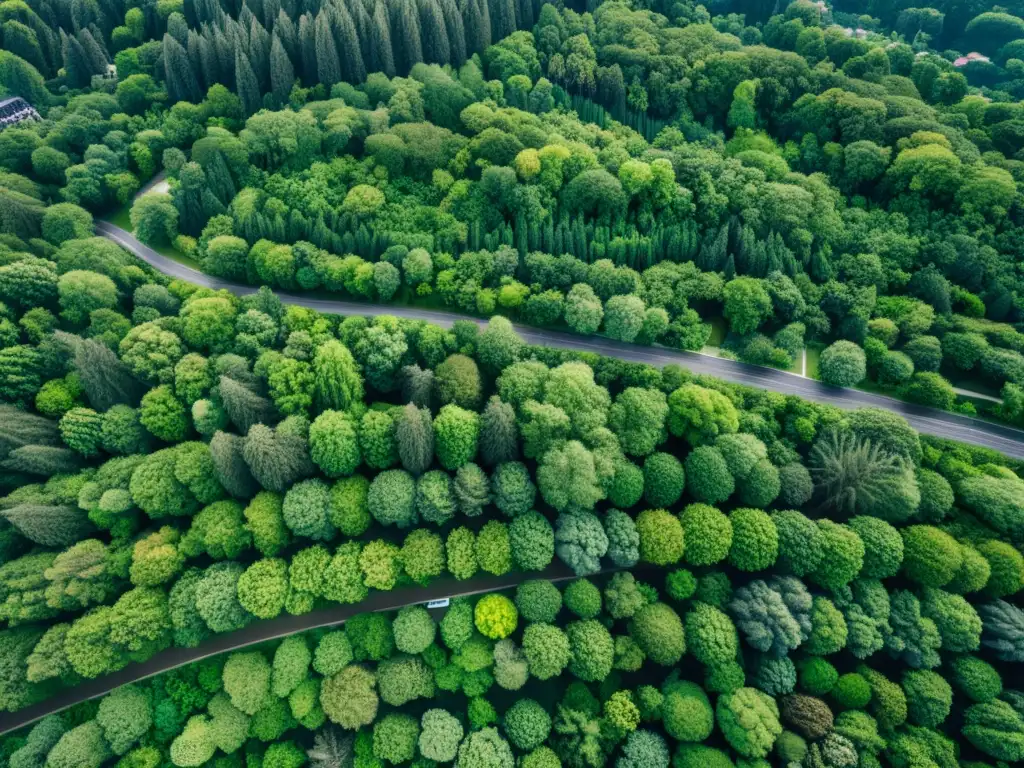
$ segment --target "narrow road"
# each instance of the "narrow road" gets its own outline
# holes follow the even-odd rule
[[[513,588],[523,581],[541,579],[557,582],[575,579],[573,572],[559,560],[541,572],[510,573],[500,577],[478,576],[465,582],[457,582],[449,578],[438,580],[425,587],[416,586],[385,592],[373,592],[366,600],[354,605],[338,605],[298,616],[284,615],[274,619],[255,622],[237,631],[215,636],[196,648],[170,648],[141,663],[133,663],[114,673],[82,682],[32,706],[13,713],[0,713],[0,736],[79,703],[99,697],[122,685],[142,680],[209,657],[314,629],[339,625],[358,613],[390,611],[409,605],[423,604],[433,600],[474,595]],[[601,573],[611,572],[618,569],[611,568]]]
[[[594,336],[589,337],[516,325],[517,332],[530,344],[588,351],[629,361],[661,366],[673,363],[681,365],[696,373],[711,375],[731,382],[769,390],[847,409],[873,407],[889,410],[902,416],[919,432],[994,449],[1016,459],[1024,459],[1024,430],[923,406],[908,403],[886,396],[854,389],[833,387],[789,372],[691,352],[637,345]],[[107,222],[100,221],[95,224],[99,234],[117,243],[165,275],[215,289],[226,289],[238,296],[255,293],[256,288],[212,277],[160,254],[139,241],[130,233]],[[339,300],[319,299],[277,291],[282,301],[331,314],[354,315],[388,315],[425,320],[448,328],[458,319],[472,319],[481,324],[481,320],[451,312]]]

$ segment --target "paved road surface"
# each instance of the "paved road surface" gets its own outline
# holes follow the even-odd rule
[[[833,387],[789,372],[691,352],[630,344],[593,336],[587,337],[517,325],[516,329],[528,343],[553,347],[585,350],[626,360],[661,366],[671,363],[679,364],[697,373],[711,375],[732,382],[770,390],[848,409],[871,406],[889,410],[901,415],[919,432],[991,448],[1018,459],[1024,459],[1024,431],[1010,427],[936,409],[907,403],[890,397],[854,389]],[[114,241],[166,275],[216,289],[226,289],[238,295],[252,294],[255,288],[211,277],[160,254],[140,242],[129,233],[107,222],[96,222],[97,233]],[[389,315],[426,320],[445,327],[466,316],[449,312],[339,300],[320,299],[278,292],[282,301],[311,308],[325,313],[349,315]]]
[[[103,695],[120,686],[154,676],[170,670],[208,657],[317,628],[339,625],[357,613],[387,611],[449,597],[467,596],[511,588],[526,580],[541,578],[556,582],[576,578],[571,570],[559,560],[542,572],[507,574],[501,577],[479,576],[464,582],[456,582],[450,579],[439,580],[425,587],[410,587],[387,592],[373,592],[369,598],[356,605],[338,605],[299,616],[283,615],[275,619],[255,622],[238,631],[215,636],[197,648],[171,648],[160,653],[145,662],[131,664],[119,671],[96,679],[83,682],[35,705],[14,713],[0,713],[0,735],[77,704]]]

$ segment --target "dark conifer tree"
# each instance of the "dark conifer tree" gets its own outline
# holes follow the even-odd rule
[[[449,42],[442,12],[436,0],[418,0],[420,28],[424,61],[428,63],[434,63],[442,65],[450,63],[451,55]]]
[[[268,32],[257,19],[253,18],[249,25],[249,44],[248,51],[250,63],[257,78],[261,93],[267,91],[270,86],[270,68],[271,38]]]
[[[298,41],[301,57],[302,80],[307,86],[318,82],[318,65],[316,49],[316,25],[313,16],[307,13],[302,15],[299,20],[298,33]]]
[[[449,63],[456,67],[461,67],[467,58],[467,45],[465,29],[463,18],[456,5],[455,0],[440,0],[440,8],[443,16],[448,38],[450,49]]]
[[[273,27],[274,34],[279,38],[281,43],[293,64],[300,61],[298,54],[298,39],[296,26],[290,17],[289,17],[282,8],[279,12]]]
[[[461,0],[460,12],[464,21],[467,54],[484,51],[491,43],[491,30],[488,9],[486,0]]]
[[[235,89],[242,103],[243,112],[247,115],[251,115],[260,109],[262,102],[258,82],[246,54],[239,49],[236,54],[235,67],[236,85]]]
[[[281,5],[280,0],[264,0],[263,7],[263,12],[262,23],[265,29],[271,30],[277,20],[281,10]]]
[[[71,87],[78,88],[86,86],[90,81],[91,73],[87,56],[80,42],[76,37],[67,35],[62,32],[62,56],[66,79]]]
[[[383,72],[391,78],[396,74],[395,61],[392,45],[390,24],[386,7],[383,0],[377,0],[374,7],[373,16],[371,20],[371,39],[372,63],[369,70]]]
[[[316,17],[315,37],[316,81],[324,84],[328,87],[342,80],[342,68],[328,16],[326,11],[322,11]]]
[[[498,41],[506,37],[516,31],[516,0],[485,0],[489,5],[492,36],[493,40]]]
[[[342,69],[342,80],[353,83],[360,83],[366,79],[366,69],[362,57],[360,44],[356,28],[348,11],[342,4],[338,4],[333,7],[331,23]]]
[[[230,39],[218,28],[213,34],[213,50],[218,62],[219,82],[229,87],[233,87],[235,83],[234,68],[235,59],[234,50]]]
[[[294,69],[285,49],[276,33],[273,37],[271,48],[270,69],[271,91],[278,107],[288,103],[289,95],[295,79]]]
[[[202,91],[185,49],[169,34],[165,34],[163,41],[165,76],[170,104],[184,100],[198,103],[202,98]]]
[[[391,6],[391,17],[393,36],[393,50],[395,54],[395,62],[398,72],[403,75],[407,74],[412,66],[423,61],[422,45],[418,17],[418,10],[414,0],[396,0]]]

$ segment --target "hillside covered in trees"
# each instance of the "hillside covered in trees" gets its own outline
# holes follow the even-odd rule
[[[1024,110],[1024,7],[943,0],[931,8],[907,3],[595,0],[584,5],[516,0],[0,0],[0,95],[25,98],[42,118],[0,124],[0,713],[47,707],[78,686],[175,652],[200,661],[116,689],[0,736],[0,768],[434,768],[880,768],[1000,768],[1024,758],[1024,464],[988,450],[921,436],[890,410],[842,410],[691,373],[525,343],[509,320],[634,343],[716,353],[783,369],[799,367],[808,348],[824,383],[881,389],[917,403],[975,414],[955,387],[987,394],[986,416],[1024,424]],[[391,315],[335,317],[283,301],[275,291],[449,309],[468,316],[448,328]],[[164,277],[94,230],[100,220],[235,287],[216,291]],[[393,613],[370,613],[382,594],[428,586],[452,595],[485,591],[493,576],[517,585],[429,610],[415,600]],[[255,644],[248,632],[278,618],[301,620],[344,605],[345,624]],[[575,577],[557,586],[543,577],[561,568]]]

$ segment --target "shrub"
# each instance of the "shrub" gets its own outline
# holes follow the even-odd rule
[[[810,501],[813,495],[813,481],[809,470],[802,464],[798,462],[792,462],[778,468],[780,487],[777,499],[780,505],[792,508],[802,507]]]
[[[283,559],[274,558],[259,560],[245,570],[240,576],[237,583],[238,599],[243,608],[258,618],[265,619],[276,618],[284,608],[288,592],[288,578],[287,565]]]
[[[417,584],[424,585],[444,572],[445,558],[444,546],[440,536],[432,531],[422,528],[411,531],[406,537],[400,553],[401,563],[406,575]]]
[[[852,387],[861,382],[866,376],[866,359],[864,350],[854,343],[849,341],[841,340],[833,343],[822,352],[819,363],[819,369],[821,380],[827,384],[839,387]]]
[[[508,462],[497,465],[491,479],[493,488],[495,504],[502,513],[510,517],[514,517],[527,512],[533,508],[536,497],[536,487],[531,480],[529,471],[525,465],[519,462]]]
[[[152,711],[150,702],[144,691],[135,685],[129,684],[116,689],[101,699],[96,715],[96,722],[102,729],[103,735],[115,755],[123,755],[141,738],[146,734],[152,724]]]
[[[496,729],[488,727],[469,734],[459,747],[456,763],[457,768],[473,768],[477,766],[484,766],[496,768],[514,768],[514,757],[508,743],[501,737]]]
[[[698,446],[685,459],[685,474],[690,480],[688,487],[690,495],[698,501],[713,505],[725,501],[735,491],[735,481],[720,450],[711,446]]]
[[[779,553],[776,565],[784,572],[802,578],[815,571],[820,563],[824,554],[824,535],[814,522],[797,511],[788,510],[773,513],[771,517],[776,526],[779,540]]]
[[[733,537],[732,524],[726,515],[714,507],[703,504],[691,504],[684,509],[680,516],[680,522],[682,526],[685,540],[688,544],[685,549],[685,560],[689,565],[698,566],[713,565],[723,560],[728,556]]]
[[[942,639],[942,649],[952,653],[965,653],[976,651],[980,646],[982,630],[982,622],[977,612],[969,602],[961,596],[930,588],[924,588],[921,609],[922,615],[934,622]]]
[[[630,618],[642,607],[647,604],[647,598],[641,586],[636,581],[632,573],[625,571],[621,571],[614,574],[605,586],[604,595],[607,613],[615,620]]]
[[[682,495],[685,483],[685,474],[683,466],[676,457],[670,454],[660,452],[652,454],[646,458],[643,465],[644,481],[644,495],[647,502],[655,507],[668,507],[676,503]]]
[[[641,607],[634,615],[629,627],[630,634],[651,661],[662,666],[674,666],[686,651],[686,644],[683,624],[678,615],[671,607],[663,603],[653,603]]]
[[[577,575],[583,576],[600,570],[600,558],[606,554],[608,546],[608,539],[598,517],[588,512],[561,513],[556,520],[555,537],[557,554]]]
[[[478,601],[474,610],[474,619],[477,629],[486,637],[493,639],[499,639],[507,637],[515,630],[518,622],[518,614],[514,603],[502,594],[493,593],[484,596]]]
[[[503,726],[505,733],[512,745],[521,750],[528,751],[535,749],[545,742],[551,730],[552,721],[550,715],[535,699],[523,698],[518,700],[506,711],[503,721]]]
[[[680,561],[684,553],[684,537],[683,528],[678,518],[663,509],[642,511],[635,522],[640,539],[640,559],[644,562],[660,566],[672,565]]]
[[[778,555],[779,544],[778,533],[774,523],[769,515],[762,510],[747,508],[742,508],[733,511],[729,517],[732,526],[733,538],[729,554],[729,562],[740,570],[749,571],[765,570],[773,565]]]
[[[1006,542],[994,540],[980,542],[976,547],[978,552],[983,556],[990,566],[990,575],[985,585],[984,594],[994,599],[999,599],[1015,594],[1024,588],[1024,555],[1014,547]]]

